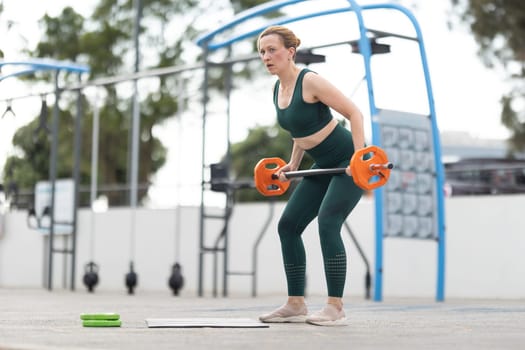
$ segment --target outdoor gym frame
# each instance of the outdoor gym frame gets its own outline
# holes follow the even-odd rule
[[[353,0],[348,0],[348,6],[314,12],[294,17],[279,18],[268,22],[256,29],[232,36],[228,39],[221,41],[215,41],[216,37],[244,22],[277,11],[286,6],[302,3],[309,0],[277,0],[268,2],[238,14],[230,21],[198,38],[197,43],[203,50],[204,62],[207,62],[209,53],[222,48],[228,48],[234,43],[256,36],[269,25],[279,25],[306,20],[312,18],[347,12],[354,12],[359,26],[359,37],[358,42],[359,50],[363,57],[372,127],[372,143],[381,147],[380,127],[376,119],[379,111],[375,101],[370,60],[372,53],[368,33],[378,34],[382,37],[395,37],[414,41],[418,43],[427,94],[434,155],[434,169],[436,201],[435,206],[437,217],[437,268],[436,301],[444,301],[445,265],[445,228],[444,205],[444,170],[441,158],[441,147],[429,71],[421,29],[414,15],[407,9],[397,4],[387,3],[359,5]],[[366,27],[363,15],[364,10],[388,9],[400,12],[410,20],[416,33],[415,38],[392,33],[375,31]],[[375,226],[376,235],[374,281],[374,301],[381,301],[383,293],[383,241],[384,237],[383,208],[382,188],[375,190]],[[207,83],[209,64],[204,66],[203,117],[204,127],[207,111],[206,105],[208,98]],[[201,214],[201,245],[203,240],[203,230],[204,223]],[[203,177],[205,156],[203,148]],[[199,283],[199,294],[203,286]],[[200,259],[202,267],[202,253]]]
[[[359,25],[359,37],[358,42],[359,50],[363,57],[372,127],[372,143],[381,147],[379,126],[375,118],[378,114],[379,110],[375,102],[370,61],[372,53],[368,34],[373,34],[379,37],[395,37],[414,41],[418,43],[426,86],[432,135],[433,149],[435,153],[435,181],[437,224],[437,283],[436,300],[440,301],[444,300],[445,262],[445,229],[443,188],[444,180],[444,171],[441,161],[441,148],[440,144],[429,72],[421,31],[415,17],[405,8],[396,4],[376,4],[359,6],[354,0],[348,0],[349,5],[341,8],[320,11],[301,16],[276,19],[255,30],[249,31],[220,42],[214,41],[217,35],[235,27],[242,22],[276,11],[286,6],[302,3],[309,0],[279,0],[266,3],[239,14],[226,24],[198,38],[197,43],[203,50],[203,61],[190,65],[159,68],[111,77],[104,77],[85,82],[80,81],[75,85],[58,87],[58,73],[62,70],[73,72],[78,68],[78,73],[90,71],[87,67],[49,61],[45,62],[34,61],[33,66],[19,62],[10,62],[0,61],[0,65],[21,65],[24,69],[8,75],[0,76],[0,81],[7,78],[31,73],[38,70],[55,70],[55,94],[58,99],[61,91],[77,91],[80,96],[84,88],[116,84],[146,78],[180,74],[187,71],[204,70],[202,122],[202,178],[200,232],[200,243],[203,248],[204,222],[204,196],[206,157],[205,153],[208,88],[209,69],[216,66],[230,68],[234,63],[258,59],[257,55],[233,58],[228,57],[220,62],[213,62],[208,60],[209,53],[222,48],[229,48],[232,44],[257,35],[265,28],[270,25],[291,23],[318,17],[354,11]],[[397,34],[376,31],[366,27],[364,23],[363,12],[378,9],[388,9],[401,12],[411,21],[417,35],[413,38]],[[382,189],[376,189],[375,194],[375,222],[376,242],[375,249],[374,300],[378,301],[382,300],[383,260],[383,241],[384,237],[383,218],[383,200]],[[228,117],[227,134],[228,144],[227,161],[229,157],[229,102],[226,113]],[[227,81],[226,97],[229,99],[231,84]],[[202,279],[202,254],[201,252],[199,272]],[[7,101],[30,96],[6,98],[1,101]],[[72,269],[72,289],[74,289],[74,263]],[[199,279],[199,296],[202,292],[202,283]],[[54,113],[58,114],[58,103],[55,103]],[[77,113],[81,114],[81,102],[79,102]],[[51,287],[51,279],[49,275],[48,287]],[[226,79],[232,79],[229,71]],[[56,174],[50,174],[50,178],[56,178]],[[228,230],[226,222],[224,230]],[[81,118],[76,118],[79,124]]]
[[[48,213],[49,217],[49,227],[36,227],[48,231],[49,235],[47,265],[47,288],[52,291],[53,285],[53,262],[54,253],[71,254],[71,274],[70,289],[75,290],[76,237],[77,231],[77,209],[79,198],[77,189],[74,192],[74,208],[72,222],[58,223],[55,220],[55,203],[57,172],[58,142],[59,118],[59,100],[62,89],[59,85],[59,76],[61,72],[77,73],[80,83],[82,80],[82,74],[90,72],[90,68],[84,65],[68,62],[52,60],[36,59],[24,61],[0,61],[0,69],[5,66],[14,66],[21,69],[16,70],[12,73],[0,75],[0,82],[7,78],[27,75],[41,71],[52,71],[54,74],[54,90],[55,100],[52,117],[50,162],[49,179],[51,187],[50,189],[51,193],[50,206]],[[74,187],[78,188],[80,175],[81,121],[82,109],[81,92],[79,89],[77,100],[77,114],[75,120],[75,132],[73,175]],[[54,246],[55,224],[64,224],[71,227],[72,243],[70,248],[56,249]]]

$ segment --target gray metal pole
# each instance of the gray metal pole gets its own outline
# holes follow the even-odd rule
[[[227,296],[228,294],[229,255],[229,221],[231,212],[233,205],[233,197],[235,194],[233,189],[228,184],[226,195],[226,208],[227,212],[225,228],[224,241],[223,268],[223,296]],[[225,86],[227,103],[226,114],[226,137],[227,141],[226,160],[227,173],[230,174],[232,161],[231,153],[230,130],[231,106],[232,74],[233,76],[232,65],[225,65],[226,74],[225,72]],[[231,47],[228,48],[228,59],[231,55]]]
[[[139,152],[139,139],[140,117],[138,98],[138,92],[137,81],[134,81],[133,111],[132,136],[131,163],[130,199],[130,205],[132,217],[131,222],[130,249],[130,262],[134,261],[135,249],[135,212],[138,201],[138,195],[137,191],[138,187],[138,174]]]
[[[201,164],[201,187],[200,208],[199,231],[199,265],[198,288],[198,296],[203,296],[203,276],[204,270],[203,266],[204,262],[204,251],[205,247],[204,236],[204,214],[205,216],[204,207],[204,197],[205,185],[204,181],[205,171],[206,153],[205,149],[206,145],[206,122],[208,94],[208,76],[209,72],[208,53],[207,47],[206,45],[203,52],[204,70],[204,76],[202,89],[203,91],[203,98],[202,105],[203,103],[202,120],[202,141]]]
[[[75,291],[76,254],[76,246],[78,215],[78,210],[80,198],[79,193],[81,160],[80,160],[82,140],[82,120],[83,116],[82,101],[82,90],[77,90],[77,113],[75,123],[75,129],[74,160],[74,167],[73,171],[74,183],[74,207],[72,227],[71,265],[71,276],[70,289]],[[81,83],[81,73],[78,77]]]
[[[54,79],[55,101],[53,111],[53,117],[51,137],[50,164],[49,174],[51,186],[50,220],[49,235],[48,264],[48,281],[47,286],[48,290],[52,290],[53,264],[54,242],[55,209],[55,192],[56,188],[57,166],[58,141],[59,119],[59,106],[60,92],[58,84],[58,81],[60,70],[56,70]]]
[[[138,198],[137,192],[138,184],[138,174],[139,152],[139,140],[140,118],[140,108],[138,98],[138,85],[137,81],[134,81],[133,105],[132,124],[132,143],[131,172],[131,177],[130,200],[130,205],[133,209],[137,206]]]
[[[95,98],[93,117],[92,134],[92,141],[91,164],[91,181],[90,192],[91,214],[91,222],[90,257],[90,261],[93,261],[94,257],[94,238],[95,232],[94,228],[95,222],[95,213],[93,210],[93,205],[97,197],[98,173],[99,132],[99,122],[100,112],[98,104],[98,93]]]
[[[175,217],[176,221],[175,228],[175,257],[175,262],[180,262],[180,246],[181,222],[181,180],[180,175],[182,171],[182,166],[181,158],[183,153],[182,150],[183,145],[181,139],[182,141],[182,107],[184,103],[185,94],[184,91],[185,83],[183,78],[181,78],[178,84],[177,103],[177,107],[176,118],[178,122],[177,133],[178,146],[177,148],[176,167],[178,175],[179,176],[177,181],[176,188],[176,212]]]
[[[138,201],[138,174],[139,152],[140,119],[140,107],[138,99],[138,84],[137,80],[133,80],[133,107],[132,116],[131,165],[130,198],[130,202],[133,218],[131,228],[131,237],[130,241],[131,261],[133,261],[135,245],[135,227],[134,223],[135,211]],[[134,29],[135,61],[135,72],[139,71],[140,60],[139,33],[140,29],[141,7],[141,0],[134,0],[134,7],[136,11],[136,15]]]

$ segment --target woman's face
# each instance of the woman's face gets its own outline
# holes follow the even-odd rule
[[[259,54],[269,73],[273,74],[277,74],[286,67],[287,67],[293,55],[293,49],[291,48],[289,49],[285,48],[280,36],[277,34],[270,34],[263,37],[259,39]]]

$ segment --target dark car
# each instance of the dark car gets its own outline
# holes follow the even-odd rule
[[[452,195],[473,195],[496,194],[521,193],[525,193],[525,160],[506,159],[478,158],[460,159],[455,162],[445,163],[446,181]]]

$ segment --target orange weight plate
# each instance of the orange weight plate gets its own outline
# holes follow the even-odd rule
[[[355,152],[350,162],[351,173],[354,181],[360,188],[367,190],[371,190],[379,187],[383,185],[387,182],[390,175],[390,169],[385,167],[381,167],[378,169],[373,166],[379,164],[384,165],[388,164],[388,158],[384,150],[376,146],[369,146]],[[368,153],[371,155],[369,159],[363,159],[364,155]]]
[[[280,168],[287,164],[285,161],[277,157],[271,158],[263,158],[257,163],[254,169],[254,182],[257,190],[262,194],[266,196],[276,196],[281,195],[286,192],[290,185],[290,182],[282,182],[278,179],[273,179],[272,176]]]

